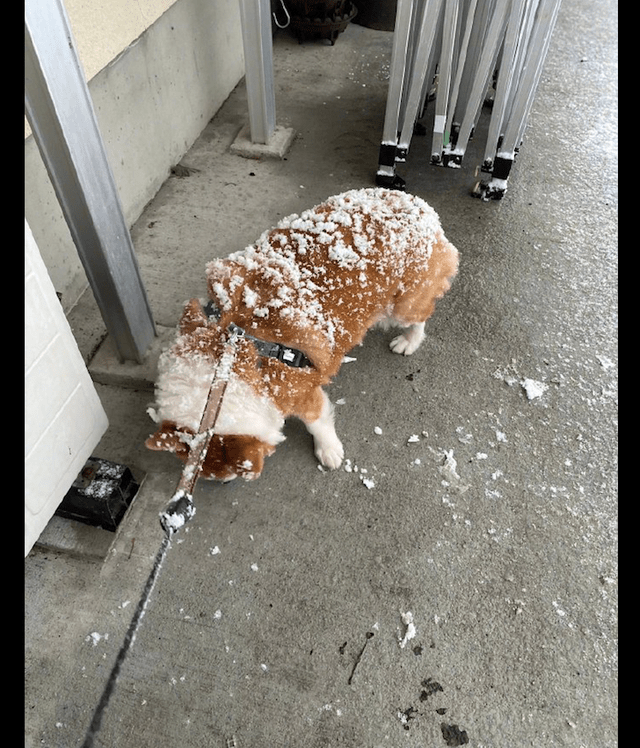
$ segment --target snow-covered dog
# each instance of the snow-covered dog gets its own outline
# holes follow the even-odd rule
[[[203,307],[196,298],[185,305],[175,345],[160,356],[155,410],[149,409],[160,427],[145,443],[150,449],[174,451],[180,459],[187,460],[190,439],[197,433],[214,370],[231,331],[239,332],[233,365],[201,474],[206,479],[258,478],[265,459],[283,439],[282,426],[288,415],[300,417],[313,437],[316,457],[323,465],[334,469],[342,463],[344,449],[335,431],[332,406],[322,388],[338,372],[345,353],[360,343],[371,326],[389,320],[405,330],[390,342],[391,351],[410,356],[424,339],[424,324],[457,271],[458,251],[445,237],[436,212],[420,198],[396,191],[376,188],[346,191],[307,211],[284,219],[245,250],[207,264],[207,281],[212,303]]]

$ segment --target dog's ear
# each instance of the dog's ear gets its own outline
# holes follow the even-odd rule
[[[179,331],[181,335],[189,334],[200,327],[207,326],[209,319],[204,311],[200,302],[198,299],[192,299],[185,303],[185,304],[179,324]]]
[[[212,260],[206,267],[207,286],[211,298],[216,304],[223,314],[236,306],[242,291],[247,269],[242,263],[225,258]]]
[[[202,468],[202,477],[226,480],[239,476],[246,480],[252,480],[258,477],[262,471],[264,463],[264,457],[273,453],[275,447],[255,437],[246,435],[214,435],[210,443]]]
[[[188,454],[188,448],[183,438],[185,432],[179,431],[175,423],[168,421],[163,421],[156,432],[147,438],[145,445],[148,449],[156,451],[169,451],[184,459]]]
[[[243,446],[242,455],[242,462],[236,465],[237,474],[245,480],[254,480],[259,477],[262,472],[264,465],[264,458],[275,452],[275,447],[256,438],[250,437]]]

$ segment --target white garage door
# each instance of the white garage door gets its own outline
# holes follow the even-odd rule
[[[25,557],[30,550],[108,427],[107,418],[85,365],[29,227],[25,221],[25,503]]]

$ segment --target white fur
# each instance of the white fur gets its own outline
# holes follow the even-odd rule
[[[218,435],[238,434],[254,436],[267,443],[275,446],[287,438],[281,433],[284,423],[284,418],[272,400],[257,395],[251,386],[233,374],[229,380],[223,399],[215,430]]]
[[[403,333],[392,340],[389,345],[390,349],[395,353],[407,356],[412,354],[418,349],[424,338],[424,332],[425,322],[410,325]]]
[[[407,356],[412,354],[417,350],[424,339],[425,322],[415,324],[407,325],[398,320],[391,315],[381,318],[376,324],[377,327],[384,330],[388,330],[394,327],[404,327],[405,331],[392,339],[389,345],[390,349],[395,353]]]
[[[170,351],[165,351],[160,357],[158,365],[159,374],[156,386],[156,408],[158,419],[172,421],[197,433],[200,425],[211,383],[212,367],[210,360],[194,355],[188,360],[174,356]]]
[[[160,420],[172,421],[198,433],[212,380],[213,368],[210,359],[192,355],[188,359],[175,356],[166,351],[160,358],[156,393],[157,415]],[[281,432],[284,422],[283,416],[271,400],[258,396],[250,386],[232,373],[229,379],[222,402],[215,429],[218,434],[241,434],[256,437],[274,446],[286,439]]]
[[[198,433],[212,380],[213,367],[210,359],[194,355],[188,358],[178,357],[167,351],[160,358],[156,394],[157,420],[173,421]],[[239,434],[253,436],[274,446],[286,439],[282,432],[284,417],[270,398],[258,396],[251,386],[231,373],[222,401],[215,427],[216,434]],[[315,453],[320,463],[331,469],[339,468],[344,455],[343,446],[335,431],[333,406],[323,391],[323,406],[319,417],[314,421],[304,423],[314,439]]]
[[[321,464],[332,469],[339,467],[344,456],[343,446],[335,431],[333,406],[323,390],[323,405],[321,413],[317,420],[310,422],[305,421],[305,425],[314,438],[315,454]]]

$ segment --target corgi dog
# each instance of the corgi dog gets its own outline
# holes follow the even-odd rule
[[[286,418],[294,415],[302,420],[313,437],[316,457],[325,468],[336,469],[344,458],[343,446],[335,430],[333,407],[322,388],[338,373],[345,354],[362,341],[368,329],[379,323],[391,323],[403,329],[390,343],[391,352],[407,356],[414,353],[424,338],[424,325],[458,270],[458,250],[445,238],[437,213],[421,198],[385,188],[366,188],[344,192],[311,209],[287,217],[245,249],[206,265],[209,304],[192,298],[184,307],[175,344],[159,357],[155,407],[148,411],[159,427],[145,442],[151,450],[169,450],[186,462],[206,404],[212,378],[231,330],[235,332],[235,354],[200,476],[227,481],[239,476],[250,481],[261,474],[265,460],[285,438],[281,432]]]

